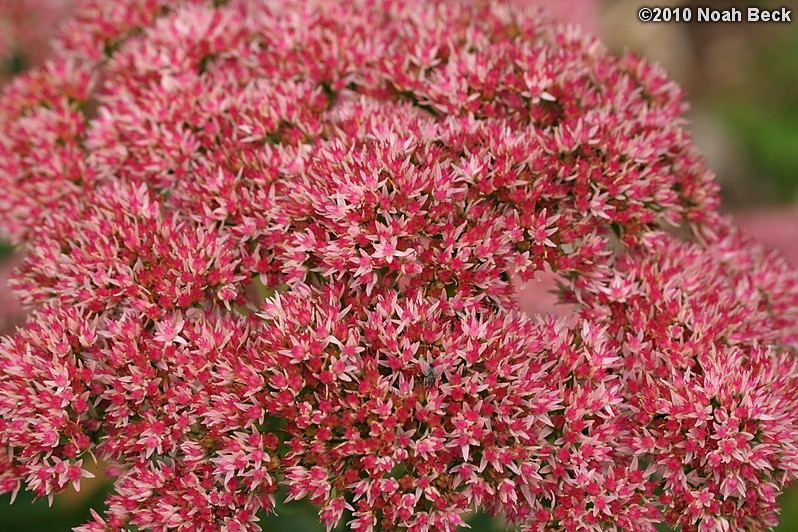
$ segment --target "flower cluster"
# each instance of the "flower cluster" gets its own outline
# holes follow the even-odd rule
[[[605,323],[626,363],[619,375],[626,384],[626,405],[635,424],[629,446],[634,455],[649,456],[662,476],[662,493],[659,499],[669,521],[688,529],[748,530],[776,524],[776,496],[798,456],[793,440],[798,424],[794,418],[798,392],[792,389],[798,366],[794,355],[798,342],[798,277],[793,266],[728,226],[704,235],[704,245],[681,242],[667,234],[649,234],[639,248],[620,258],[613,269],[586,286],[573,287],[567,297],[580,299],[582,317]]]
[[[32,65],[37,65],[43,62],[49,50],[48,40],[53,37],[53,30],[67,15],[73,5],[73,0],[0,0],[0,88],[9,81],[14,74],[24,70]],[[15,261],[6,257],[5,243],[0,240],[0,334],[5,334],[13,330],[14,326],[24,320],[24,316],[15,297],[9,293],[7,283],[10,271],[15,265]]]
[[[0,492],[28,489],[48,498],[90,474],[85,465],[98,457],[115,484],[105,509],[79,530],[255,530],[284,488],[289,500],[308,498],[328,530],[344,522],[353,530],[456,530],[476,508],[502,516],[526,530],[652,530],[658,521],[692,530],[758,529],[776,523],[776,495],[798,475],[798,361],[798,275],[781,258],[743,237],[718,212],[717,185],[684,130],[682,93],[660,70],[631,55],[616,60],[596,40],[530,9],[499,1],[86,0],[66,26],[48,63],[17,78],[0,96],[0,232],[26,252],[11,284],[31,317],[0,344]],[[528,315],[519,310],[518,285],[543,276],[556,277],[564,316]]]

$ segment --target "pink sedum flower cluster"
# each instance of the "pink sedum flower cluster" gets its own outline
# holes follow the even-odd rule
[[[0,491],[49,497],[91,475],[86,464],[100,458],[114,485],[105,509],[78,530],[256,530],[284,487],[288,500],[309,498],[328,530],[344,523],[352,530],[456,530],[478,508],[528,530],[652,530],[659,521],[688,530],[761,529],[777,523],[776,496],[798,475],[798,274],[782,258],[744,237],[719,215],[716,183],[683,129],[681,92],[660,70],[631,55],[615,59],[597,41],[540,13],[500,2],[195,0],[90,0],[67,25],[48,63],[16,79],[0,97],[0,223],[5,237],[27,252],[11,283],[31,317],[15,333],[0,340]],[[566,316],[527,315],[518,308],[518,284],[555,274]]]
[[[0,87],[7,83],[15,72],[42,63],[49,52],[49,42],[54,35],[54,29],[66,16],[73,6],[73,0],[0,0]],[[10,271],[15,265],[15,261],[5,257],[5,243],[0,240],[0,335],[13,331],[14,326],[24,320],[24,315],[16,298],[9,291],[7,284]]]

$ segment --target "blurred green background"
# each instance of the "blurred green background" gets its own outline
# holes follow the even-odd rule
[[[84,478],[81,494],[71,492],[57,497],[50,508],[46,500],[34,501],[29,493],[20,493],[13,506],[8,506],[9,496],[0,496],[0,532],[66,532],[77,526],[85,523],[90,519],[89,508],[102,509],[106,489],[100,482],[86,483]],[[324,532],[324,526],[317,521],[317,510],[304,500],[287,504],[278,504],[275,515],[261,515],[261,524],[264,532]],[[500,520],[490,518],[483,514],[476,514],[466,519],[474,532],[502,532],[509,528]],[[347,530],[344,523],[350,519],[345,515],[336,531]],[[284,499],[285,494],[280,494],[277,501]]]
[[[798,197],[798,20],[790,24],[642,24],[636,18],[638,8],[644,6],[707,6],[721,9],[735,6],[732,2],[714,1],[696,2],[651,2],[647,0],[578,2],[589,6],[595,22],[593,29],[618,53],[630,49],[661,64],[686,89],[691,106],[689,117],[696,142],[721,181],[726,209],[734,213],[754,209],[794,211]],[[10,495],[0,497],[0,532],[62,532],[88,520],[90,507],[101,509],[106,486],[100,480],[84,481],[82,493],[66,493],[49,508],[47,501],[33,501],[28,493],[20,493],[15,504],[9,507]],[[270,516],[262,521],[264,531],[316,532],[324,529],[317,523],[315,510],[304,502],[278,507],[278,516]],[[796,487],[782,496],[782,523],[777,530],[787,532],[798,530],[798,491]],[[0,63],[0,80],[29,63],[23,50],[18,50]],[[469,521],[473,531],[505,531],[502,522],[476,514]],[[750,4],[759,7],[787,7],[794,10],[793,17],[798,19],[798,0],[774,2],[763,0]],[[10,256],[11,250],[0,242],[0,261]]]
[[[717,174],[722,186],[726,209],[733,212],[759,207],[771,208],[796,205],[798,186],[798,19],[798,0],[761,0],[744,4],[726,0],[652,2],[648,0],[602,1],[597,6],[598,20],[596,30],[613,51],[620,53],[628,49],[662,65],[672,78],[684,88],[691,108],[689,113],[690,129],[700,150]],[[774,9],[783,6],[793,10],[791,23],[696,23],[696,6],[724,9],[736,7],[744,11],[749,6]],[[692,6],[694,15],[691,23],[641,23],[636,19],[639,7],[664,6]]]

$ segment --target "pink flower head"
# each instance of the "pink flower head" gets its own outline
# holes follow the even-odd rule
[[[686,529],[763,528],[775,523],[775,497],[795,476],[798,283],[786,262],[747,239],[718,215],[718,187],[683,128],[682,92],[658,69],[631,55],[618,59],[577,29],[504,2],[192,0],[85,1],[60,36],[50,61],[13,81],[0,96],[0,185],[0,226],[5,237],[28,250],[10,285],[31,315],[15,335],[0,340],[0,492],[27,489],[49,498],[85,475],[84,460],[101,457],[114,484],[105,512],[80,529],[258,530],[258,515],[273,510],[280,485],[290,500],[308,498],[329,530],[345,520],[352,530],[455,530],[478,507],[529,530],[651,530],[660,520]],[[519,285],[547,276],[557,282],[558,319],[539,307],[535,316],[520,312]]]

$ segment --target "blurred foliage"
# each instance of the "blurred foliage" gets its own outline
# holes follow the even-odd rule
[[[798,486],[794,486],[780,498],[781,514],[781,524],[776,528],[776,532],[795,532],[798,528],[798,490]]]
[[[93,508],[99,512],[102,508],[106,489],[94,487],[84,498],[72,493],[65,501],[57,496],[53,505],[49,506],[47,500],[36,500],[28,493],[20,493],[13,505],[9,507],[10,495],[0,496],[0,530],[4,532],[66,532],[90,519],[89,509]],[[324,527],[317,521],[317,510],[305,500],[277,505],[277,514],[261,515],[260,523],[264,532],[324,532]],[[781,497],[783,523],[776,528],[776,532],[793,532],[798,530],[798,492],[794,489]],[[500,532],[511,529],[498,519],[493,519],[479,512],[466,519],[473,532]],[[334,531],[341,532],[347,530],[345,523],[350,519],[350,515],[345,515],[340,526]],[[666,532],[671,530],[661,525],[658,530]],[[285,493],[278,495],[278,501],[284,499]]]
[[[755,56],[749,75],[749,80],[737,90],[726,94],[712,105],[716,114],[744,151],[748,165],[748,175],[759,177],[750,185],[760,187],[758,192],[764,200],[771,202],[791,202],[797,200],[798,188],[798,32],[792,31],[764,46]]]
[[[74,499],[63,500],[57,496],[50,507],[47,500],[36,500],[29,492],[20,492],[13,505],[9,505],[10,493],[0,497],[0,530],[8,532],[66,532],[90,519],[89,508],[102,508],[104,496],[104,492],[98,490],[87,499],[82,499],[78,505]]]
[[[27,59],[23,54],[17,53],[12,55],[0,64],[0,75],[5,75],[12,76],[27,70]]]
[[[20,492],[13,505],[9,507],[10,495],[0,496],[0,532],[66,532],[90,519],[89,509],[93,508],[100,513],[108,487],[96,483],[88,483],[89,493],[82,496],[73,492],[68,494],[65,501],[58,496],[50,507],[47,500],[35,500],[30,493]],[[287,504],[278,503],[275,514],[261,515],[260,524],[264,532],[324,532],[324,526],[318,522],[318,512],[308,501],[302,500]],[[508,529],[502,520],[492,518],[479,512],[466,518],[473,532],[501,532]],[[335,529],[336,532],[348,530],[345,523],[351,519],[351,514],[345,513],[340,526]],[[285,491],[277,495],[278,502],[286,497]]]
[[[9,257],[12,255],[14,248],[0,240],[0,261]]]
[[[761,181],[757,184],[763,185],[764,189],[760,191],[768,202],[791,202],[795,200],[798,189],[798,130],[794,127],[798,120],[798,108],[792,107],[780,109],[767,109],[750,106],[731,106],[725,117],[735,124],[734,132],[738,137],[752,164],[758,168]]]

